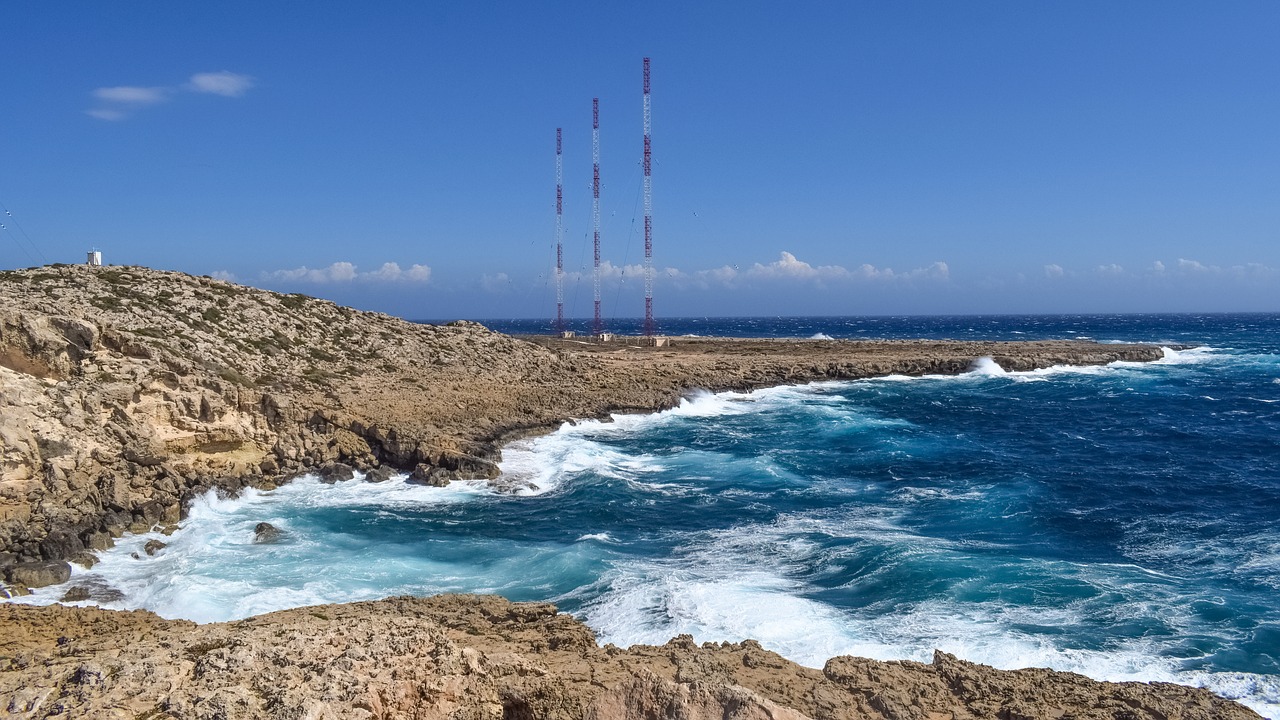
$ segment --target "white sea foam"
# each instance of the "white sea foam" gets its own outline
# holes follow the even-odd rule
[[[958,501],[971,501],[984,499],[985,494],[978,490],[958,491],[946,488],[928,488],[904,487],[894,491],[894,496],[901,501],[912,502],[937,500]]]
[[[809,597],[812,589],[796,576],[797,568],[813,565],[825,551],[818,544],[802,539],[815,533],[866,540],[903,549],[911,556],[955,552],[954,544],[915,535],[898,526],[892,517],[845,514],[783,516],[775,524],[699,533],[678,557],[629,561],[617,565],[584,594],[596,596],[581,609],[586,622],[598,631],[602,642],[660,644],[677,634],[688,633],[698,642],[753,639],[801,664],[817,668],[833,655],[850,654],[885,660],[902,659],[930,662],[934,648],[998,668],[1049,667],[1111,681],[1165,681],[1201,686],[1242,701],[1266,717],[1280,718],[1280,678],[1250,673],[1224,673],[1185,668],[1183,660],[1168,656],[1165,637],[1132,638],[1106,650],[1060,644],[1059,635],[1035,632],[1033,628],[1088,628],[1088,601],[1058,606],[1026,606],[999,601],[969,602],[940,599],[901,605],[894,612],[843,610]],[[1174,597],[1178,590],[1166,584],[1168,577],[1135,565],[1070,563],[1059,560],[1039,570],[1046,577],[1062,577],[1093,586],[1114,622],[1159,620],[1179,634],[1194,632],[1192,612]],[[859,579],[859,583],[874,582],[878,572]],[[1115,604],[1115,597],[1132,598]]]
[[[412,535],[385,537],[359,530],[360,525],[380,519],[467,503],[479,498],[493,498],[497,495],[484,483],[453,483],[444,488],[410,485],[398,480],[372,484],[356,480],[326,486],[314,478],[304,478],[270,492],[251,490],[234,499],[220,498],[213,491],[195,500],[180,530],[170,536],[153,533],[124,536],[112,550],[98,553],[99,563],[89,570],[75,567],[67,584],[37,589],[22,602],[50,605],[76,584],[117,590],[122,596],[99,603],[113,609],[149,609],[165,617],[191,619],[202,622],[227,620],[297,606],[378,598],[393,594],[427,595],[445,592],[500,592],[550,586],[551,579],[591,564],[598,542],[570,545],[529,543],[515,544],[489,538],[459,539],[441,554],[426,551]],[[255,525],[266,521],[283,531],[277,542],[255,544]],[[149,540],[160,540],[168,545],[150,557],[142,549]],[[447,514],[440,524],[450,525]]]
[[[564,426],[558,431],[545,436],[518,441],[506,447],[499,467],[504,481],[516,481],[516,495],[541,495],[558,489],[565,481],[588,472],[599,476],[629,482],[643,475],[660,472],[664,467],[657,459],[646,455],[629,455],[588,439],[587,435],[607,426],[603,423],[583,423],[576,426]]]
[[[987,376],[1003,376],[1008,374],[1006,370],[999,365],[994,359],[988,356],[984,356],[977,359],[972,363],[969,370],[969,374]]]
[[[812,335],[809,339],[816,340],[833,340],[834,338],[830,335],[823,333],[819,332]]]

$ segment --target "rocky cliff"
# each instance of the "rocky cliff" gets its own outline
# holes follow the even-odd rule
[[[801,667],[751,642],[697,644],[684,635],[662,646],[599,647],[589,629],[547,604],[511,603],[495,596],[439,596],[300,608],[235,622],[204,625],[161,619],[149,613],[62,607],[0,606],[0,711],[14,718],[70,717],[171,719],[272,718],[342,719],[439,718],[568,719],[781,720],[864,718],[870,720],[1073,719],[1078,720],[1258,720],[1257,714],[1205,691],[1171,684],[1103,683],[1074,674],[1040,670],[999,671],[937,652],[931,664],[836,657],[821,670]]]

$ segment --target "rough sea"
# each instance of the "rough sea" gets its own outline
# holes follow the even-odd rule
[[[667,335],[1017,340],[1073,338],[1192,346],[1152,363],[1008,373],[989,361],[958,377],[897,377],[769,389],[750,393],[694,394],[671,412],[584,422],[506,447],[502,470],[537,487],[520,495],[498,495],[479,483],[440,488],[303,479],[271,492],[249,491],[236,499],[200,498],[177,534],[126,536],[91,570],[76,569],[70,584],[39,590],[28,602],[53,602],[72,585],[108,586],[123,595],[105,605],[203,621],[226,620],[293,606],[411,594],[490,591],[517,600],[552,600],[614,644],[661,643],[683,632],[700,642],[753,638],[800,663],[817,667],[837,653],[928,661],[936,648],[1000,668],[1049,667],[1109,680],[1159,680],[1206,687],[1280,720],[1280,315],[1129,315],[1105,316],[685,319],[662,322]],[[253,544],[253,527],[266,520],[285,531],[278,544]],[[546,332],[546,322],[487,322],[504,332]],[[151,538],[169,545],[151,558],[140,549]],[[635,321],[613,321],[609,329],[634,333]]]

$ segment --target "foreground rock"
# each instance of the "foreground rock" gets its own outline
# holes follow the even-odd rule
[[[163,718],[595,718],[772,719],[881,718],[900,720],[995,718],[1257,720],[1257,714],[1205,691],[1169,684],[1101,683],[1077,675],[1043,670],[999,671],[937,652],[931,665],[835,657],[821,671],[798,666],[752,642],[696,645],[685,635],[663,646],[599,647],[588,628],[546,604],[515,604],[493,596],[439,596],[301,608],[230,623],[203,625],[162,619],[147,612],[113,612],[89,608],[0,606],[0,711],[14,718],[80,717]]]
[[[389,477],[388,468],[413,473],[414,482],[442,485],[457,479],[498,478],[499,444],[514,437],[554,427],[565,420],[671,407],[690,389],[747,389],[786,383],[883,375],[965,372],[978,357],[991,356],[1006,370],[1157,359],[1160,348],[1075,342],[983,343],[938,341],[862,342],[677,339],[675,346],[655,348],[544,339],[535,342],[499,335],[471,322],[428,327],[307,297],[257,290],[208,278],[132,267],[58,266],[0,273],[0,566],[78,558],[87,549],[101,549],[125,531],[141,532],[179,522],[186,500],[213,487],[233,493],[245,486],[274,487],[279,478],[313,470],[334,483],[361,473],[377,481]],[[56,578],[23,571],[32,584]]]

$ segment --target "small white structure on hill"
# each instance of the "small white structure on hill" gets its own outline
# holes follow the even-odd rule
[[[87,253],[87,265],[94,267],[98,267],[102,265],[102,252],[94,250]]]

